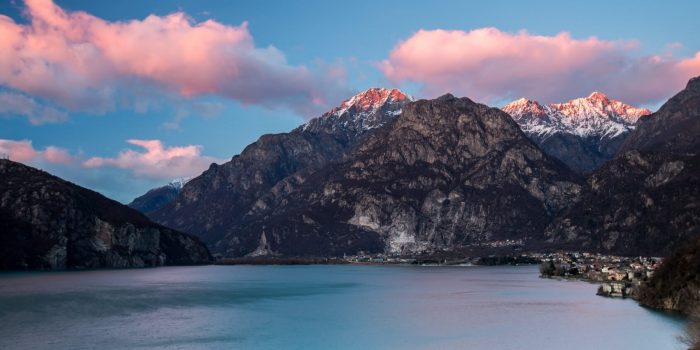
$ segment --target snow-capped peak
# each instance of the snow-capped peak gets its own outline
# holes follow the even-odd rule
[[[535,101],[530,100],[526,98],[521,98],[504,106],[503,110],[512,115],[516,115],[520,117],[542,117],[547,115],[549,111],[547,107],[542,105]]]
[[[591,136],[596,137],[607,137],[612,138],[631,131],[639,118],[652,112],[647,109],[634,107],[619,101],[610,98],[603,93],[595,91],[587,97],[574,99],[563,103],[555,103],[547,105],[542,105],[536,102],[525,99],[516,100],[506,105],[503,110],[511,115],[526,133],[533,134],[543,137],[559,132],[563,132],[585,137]]]
[[[359,135],[369,130],[380,127],[400,114],[403,106],[408,102],[413,101],[412,97],[397,89],[379,88],[370,88],[344,101],[338,106],[325,113],[321,116],[311,120],[301,127],[301,131],[316,132],[322,131],[331,133],[340,131]]]
[[[181,178],[177,178],[168,183],[167,186],[170,186],[178,190],[181,190],[187,182],[188,182],[193,178],[191,177],[183,177]]]
[[[605,102],[609,101],[607,95],[604,94],[604,93],[596,91],[594,91],[589,95],[587,99],[591,101],[598,101]]]
[[[375,111],[388,103],[394,103],[412,99],[410,96],[397,89],[377,88],[370,88],[344,101],[338,106],[331,110],[329,113],[339,116],[352,108],[356,112],[366,112]]]

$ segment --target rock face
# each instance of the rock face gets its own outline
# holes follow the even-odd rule
[[[396,89],[379,89],[374,88],[363,92],[344,102],[336,108],[288,133],[269,135],[263,135],[259,140],[245,148],[241,154],[233,157],[231,161],[220,165],[213,165],[206,171],[186,184],[177,199],[159,210],[148,214],[152,219],[167,226],[197,235],[211,246],[216,246],[220,240],[239,224],[245,214],[253,208],[259,200],[277,185],[301,172],[311,172],[331,162],[340,162],[347,153],[363,141],[369,133],[395,118],[411,98]],[[249,242],[257,246],[261,231]]]
[[[94,192],[65,181],[39,170],[8,160],[0,160],[0,269],[64,268],[131,267],[208,263],[212,259],[207,249],[198,239],[153,223],[140,213]]]
[[[575,99],[564,103],[544,105],[524,98],[511,102],[502,109],[511,115],[525,133],[547,153],[561,160],[574,170],[581,173],[589,173],[607,161],[613,158],[639,118],[652,112],[646,109],[636,108],[616,100],[611,99],[599,92],[594,92],[588,97]]]
[[[663,263],[648,283],[640,289],[638,298],[641,304],[655,308],[681,312],[685,314],[695,313],[700,305],[700,239],[696,238],[685,244],[670,256],[664,259]]]
[[[626,254],[665,255],[688,238],[700,234],[700,157],[697,146],[700,118],[700,93],[699,82],[696,77],[688,84],[688,88],[671,99],[655,113],[641,119],[639,127],[630,134],[620,154],[589,177],[585,189],[576,204],[549,226],[546,233],[549,241],[556,244],[570,243],[591,250]]]
[[[472,243],[512,238],[538,241],[548,222],[580,191],[579,178],[560,162],[546,155],[522,133],[517,124],[503,111],[447,95],[435,100],[422,100],[407,104],[397,119],[371,134],[363,145],[352,152],[342,163],[329,165],[317,171],[297,174],[276,185],[254,205],[215,247],[218,252],[228,256],[271,254],[303,256],[355,254],[359,251],[371,252],[412,253],[455,248]]]
[[[159,209],[165,206],[177,198],[183,187],[190,179],[177,179],[164,186],[152,189],[143,195],[136,198],[130,203],[127,205],[131,208],[139,211],[143,213],[148,213]]]

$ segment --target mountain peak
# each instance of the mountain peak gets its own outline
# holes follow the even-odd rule
[[[378,88],[374,87],[363,91],[344,101],[337,107],[330,111],[330,114],[341,115],[352,108],[357,112],[366,112],[379,109],[380,108],[387,103],[392,103],[410,100],[413,100],[410,96],[395,88]]]
[[[608,98],[609,97],[603,93],[595,91],[585,98],[578,98],[562,103],[548,105],[550,108],[564,115],[565,117],[573,119],[597,119],[612,120],[623,124],[632,125],[641,117],[645,115],[651,114],[651,111],[645,108],[637,108],[623,102]]]
[[[602,102],[610,102],[610,101],[607,96],[603,93],[602,92],[594,91],[589,95],[587,99],[591,101]]]
[[[395,88],[369,88],[344,101],[340,105],[325,113],[320,117],[311,120],[300,127],[301,132],[319,132],[349,134],[359,136],[369,130],[377,128],[392,120],[399,114],[406,103],[413,101],[412,97]]]
[[[502,110],[511,115],[516,121],[524,117],[543,117],[547,115],[547,108],[536,101],[531,100],[523,97],[517,100],[511,102],[504,106]]]

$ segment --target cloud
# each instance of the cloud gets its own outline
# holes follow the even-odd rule
[[[167,180],[179,177],[188,177],[198,175],[209,167],[210,163],[218,163],[223,161],[207,156],[201,155],[201,146],[193,145],[177,147],[165,147],[160,140],[132,140],[126,141],[130,144],[140,147],[143,151],[128,149],[122,151],[115,157],[93,157],[86,160],[81,164],[88,168],[95,168],[109,166],[128,170],[136,177]]]
[[[0,115],[17,115],[26,117],[31,124],[38,125],[48,123],[59,123],[68,119],[67,114],[51,107],[41,105],[34,99],[24,95],[12,92],[0,92]]]
[[[49,0],[25,0],[27,24],[18,23],[9,17],[0,14],[0,80],[0,84],[27,94],[38,96],[71,110],[105,111],[113,109],[122,100],[139,102],[139,96],[133,90],[143,90],[143,86],[156,87],[166,93],[189,97],[204,95],[218,95],[247,104],[254,104],[274,108],[288,108],[305,115],[318,112],[346,92],[325,69],[310,69],[305,66],[289,64],[282,52],[273,46],[257,48],[245,22],[238,26],[225,25],[213,20],[196,23],[184,13],[179,12],[164,16],[151,15],[142,20],[107,21],[84,12],[68,12]]]
[[[421,30],[394,47],[388,58],[379,64],[380,71],[393,83],[421,83],[424,94],[433,96],[447,92],[451,92],[490,102],[524,96],[537,99],[543,102],[557,102],[575,97],[584,96],[595,90],[603,91],[611,96],[627,102],[639,104],[659,102],[681,89],[691,77],[700,74],[700,52],[690,58],[674,58],[670,54],[646,56],[637,55],[637,43],[633,41],[607,41],[592,37],[585,39],[574,39],[566,32],[551,36],[533,35],[525,31],[514,33],[503,32],[495,28],[482,28],[469,31]]]
[[[129,144],[140,147],[143,151],[128,149],[122,151],[115,157],[93,157],[86,159],[80,155],[73,155],[66,149],[54,146],[48,146],[43,149],[35,149],[31,140],[18,140],[0,139],[0,156],[9,158],[11,160],[38,166],[49,164],[60,165],[83,170],[108,167],[127,170],[133,178],[152,180],[170,180],[180,177],[189,177],[198,175],[209,167],[211,163],[220,163],[224,161],[200,154],[203,147],[196,145],[165,147],[160,140],[126,140]]]
[[[16,141],[12,140],[0,139],[0,155],[3,158],[8,158],[11,160],[21,162],[27,162],[36,159],[40,153],[33,148],[32,141],[28,140],[24,140]]]
[[[42,157],[47,161],[51,163],[58,164],[63,164],[68,165],[76,162],[77,158],[73,156],[66,150],[58,147],[52,146],[47,146],[43,152]]]
[[[114,158],[93,157],[87,159],[81,154],[71,154],[68,150],[54,146],[48,146],[42,149],[35,148],[31,140],[18,140],[0,139],[0,157],[27,164],[47,171],[68,180],[100,192],[122,202],[127,202],[149,189],[162,184],[175,178],[196,176],[208,168],[212,162],[220,163],[224,161],[215,158],[201,155],[201,147],[193,145],[178,147],[164,147],[160,140],[127,140],[130,144],[140,147],[146,151],[123,150]]]
[[[66,149],[53,146],[48,146],[42,150],[38,150],[34,148],[31,140],[16,140],[0,139],[0,156],[9,158],[10,160],[34,164],[43,160],[49,163],[67,165],[76,163],[77,157],[72,156]]]

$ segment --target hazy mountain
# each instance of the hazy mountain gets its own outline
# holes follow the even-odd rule
[[[175,179],[164,186],[158,187],[150,190],[146,193],[136,198],[131,203],[127,204],[130,208],[135,209],[143,213],[148,213],[160,209],[174,200],[179,194],[184,186],[190,179]]]

